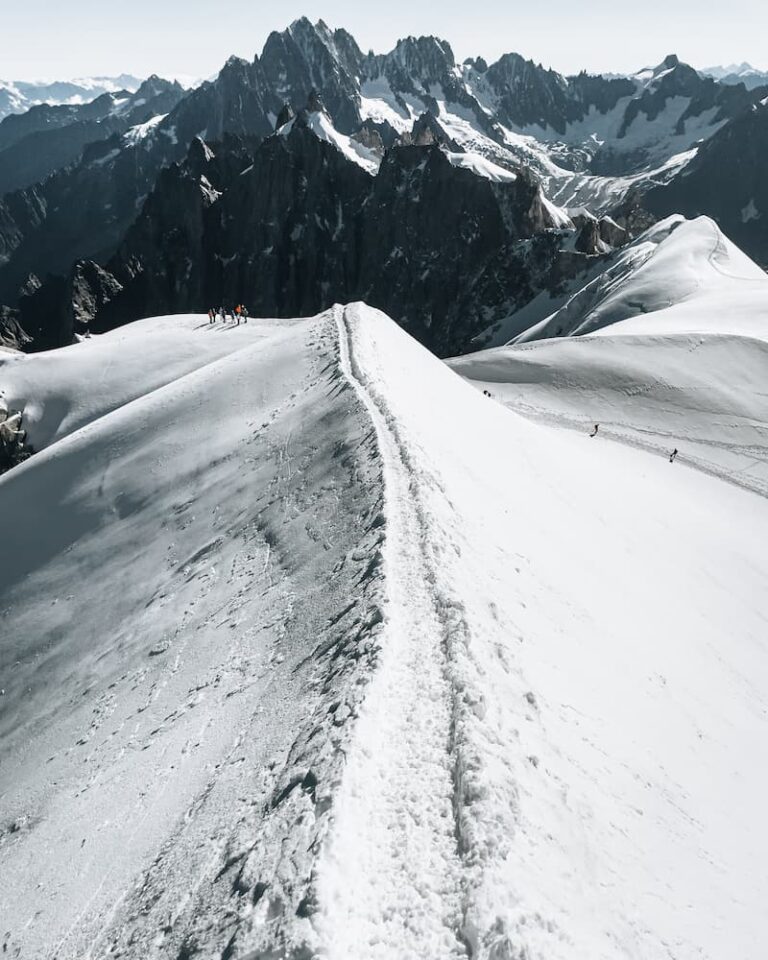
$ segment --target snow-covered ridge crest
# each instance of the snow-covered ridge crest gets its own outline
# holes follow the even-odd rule
[[[321,956],[330,960],[529,957],[536,960],[656,958],[673,942],[680,957],[762,957],[768,838],[764,825],[764,770],[754,761],[767,732],[765,624],[767,500],[648,452],[533,423],[473,388],[379,312],[354,303],[312,319],[212,323],[204,316],[154,318],[51,354],[14,357],[0,364],[0,388],[27,417],[42,451],[0,479],[0,509],[15,549],[2,581],[0,756],[5,774],[0,838],[5,882],[0,891],[8,951],[39,960],[109,956]],[[679,360],[668,356],[660,396],[685,423],[688,411],[668,404]],[[557,342],[608,351],[610,338],[586,337]]]
[[[613,254],[607,265],[560,309],[516,338],[521,343],[549,336],[577,336],[605,331],[612,334],[718,333],[728,335],[734,334],[768,340],[768,275],[726,238],[711,218],[701,217],[689,222],[679,216],[673,216],[653,226],[625,248]]]

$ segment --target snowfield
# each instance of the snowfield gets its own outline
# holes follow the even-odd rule
[[[765,385],[768,380],[768,276],[725,237],[709,217],[687,222],[677,215],[654,226],[626,248],[617,251],[563,306],[515,338],[509,345],[449,361],[452,368],[525,416],[585,431],[599,422],[601,435],[666,455],[678,447],[680,460],[758,492],[768,495],[768,405]]]
[[[52,354],[0,357],[0,391],[24,416],[38,454],[0,478],[3,530],[0,663],[0,934],[8,957],[245,958],[563,960],[763,958],[766,939],[768,777],[761,762],[768,729],[766,622],[768,503],[763,496],[647,450],[531,419],[484,395],[375,310],[352,304],[311,319],[211,326],[200,316],[152,319]],[[506,361],[546,345],[523,344],[454,363],[466,377],[524,393],[524,379]],[[635,335],[554,341],[590,351],[613,373],[600,402],[618,420],[620,368]],[[670,350],[658,353],[673,391],[690,388]],[[715,392],[731,374],[714,353],[696,375],[716,375]],[[689,411],[653,383],[649,391],[686,425]],[[758,385],[757,378],[740,386],[745,418]]]

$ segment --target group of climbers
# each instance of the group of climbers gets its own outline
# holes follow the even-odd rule
[[[230,319],[240,325],[241,320],[245,323],[247,323],[249,315],[247,308],[241,304],[237,304],[234,308],[226,306],[221,306],[217,308],[210,308],[208,312],[209,323],[214,325],[218,318],[223,322]]]

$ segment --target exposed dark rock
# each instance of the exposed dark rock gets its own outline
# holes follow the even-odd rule
[[[460,147],[456,143],[446,132],[431,112],[427,111],[416,120],[409,137],[403,137],[403,142],[419,146],[442,145],[453,151],[460,151]]]
[[[727,236],[764,267],[768,268],[768,179],[766,175],[766,157],[768,153],[768,104],[760,104],[730,122],[700,147],[697,156],[667,185],[653,188],[642,197],[629,198],[628,203],[639,205],[653,217],[658,218],[677,212],[689,217],[705,214],[712,217]]]
[[[26,433],[23,428],[22,421],[22,414],[17,411],[9,410],[4,400],[0,396],[0,474],[21,463],[32,455],[33,451],[26,441]],[[14,832],[18,831],[20,827],[15,824],[10,828]]]
[[[28,348],[32,341],[20,324],[20,311],[0,305],[0,347],[19,351]]]
[[[314,314],[333,303],[362,299],[387,311],[433,350],[444,355],[466,350],[495,319],[530,298],[553,269],[559,245],[527,249],[528,240],[554,227],[536,179],[524,171],[514,182],[495,183],[452,165],[439,147],[400,146],[388,150],[376,178],[345,158],[331,145],[319,140],[306,126],[301,112],[289,134],[269,137],[250,158],[218,148],[208,152],[203,173],[191,160],[164,171],[142,214],[107,267],[121,289],[113,299],[103,298],[90,327],[98,331],[143,315],[205,309],[213,303],[246,302],[252,315],[297,316]]]
[[[290,103],[285,103],[281,109],[277,117],[275,128],[279,129],[291,120],[296,115]]]

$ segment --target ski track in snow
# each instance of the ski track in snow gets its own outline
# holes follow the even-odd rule
[[[383,559],[386,588],[385,619],[380,664],[370,684],[357,726],[335,806],[334,825],[319,868],[319,894],[327,913],[318,923],[331,960],[390,958],[458,957],[467,955],[462,938],[462,871],[457,828],[455,787],[458,761],[454,742],[455,699],[439,597],[424,547],[428,537],[427,520],[420,508],[418,477],[383,398],[375,393],[355,359],[353,334],[346,308],[337,308],[342,369],[356,390],[375,427],[384,468],[386,536]]]

